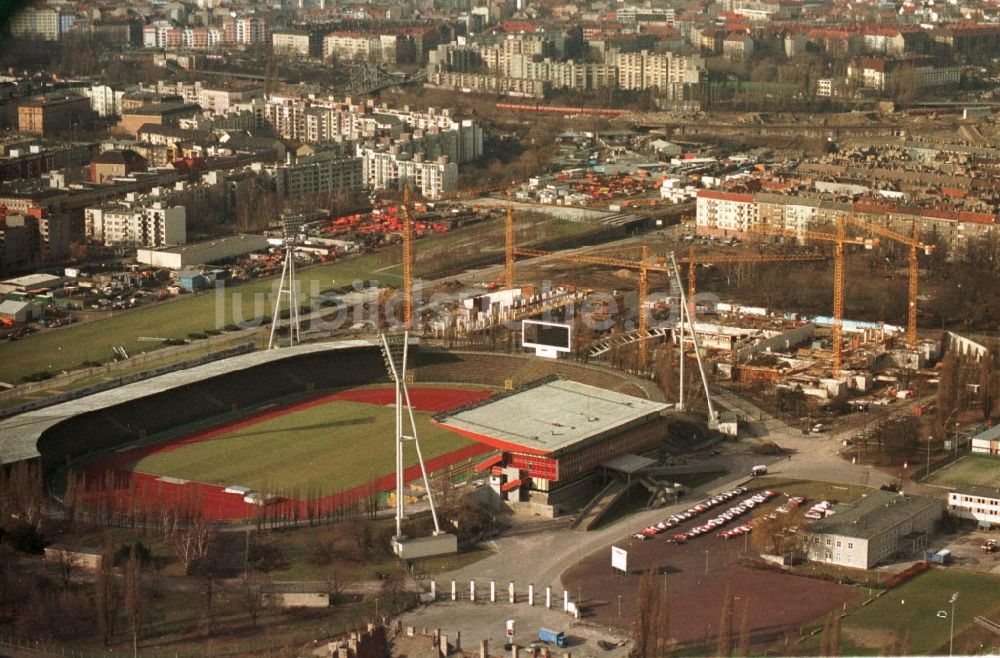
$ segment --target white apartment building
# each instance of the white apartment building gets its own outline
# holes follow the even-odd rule
[[[123,99],[126,94],[139,88],[138,86],[120,87],[115,87],[105,84],[98,84],[94,83],[87,92],[91,102],[91,109],[101,117],[105,117],[120,116],[122,109],[121,104]]]
[[[84,209],[86,238],[110,246],[156,247],[186,243],[186,209],[182,206],[168,206],[160,202],[145,204],[127,202],[122,204],[88,208]]]
[[[458,177],[457,165],[444,156],[433,161],[424,160],[421,154],[412,155],[400,153],[398,147],[387,151],[377,150],[373,148],[360,148],[359,152],[362,158],[365,175],[368,184],[377,190],[388,189],[400,189],[405,179],[427,199],[436,199],[456,189]]]
[[[651,53],[647,50],[636,53],[617,53],[616,64],[618,71],[618,88],[632,90],[656,89],[670,99],[683,99],[685,86],[700,84],[701,73],[704,68],[704,59],[696,56],[680,56],[669,53]]]
[[[325,60],[335,56],[338,60],[352,61],[361,60],[371,62],[381,62],[382,50],[382,43],[378,35],[365,35],[356,33],[332,32],[323,37],[323,56]]]
[[[721,235],[748,230],[748,226],[760,223],[758,204],[753,195],[722,192],[711,190],[701,190],[698,194],[696,205],[696,225],[698,234]]]
[[[949,513],[960,518],[975,520],[981,527],[1000,527],[1000,488],[976,485],[963,485],[949,493],[948,504]]]
[[[365,184],[361,159],[357,157],[345,156],[335,153],[322,153],[306,158],[301,158],[296,164],[285,164],[265,167],[256,162],[251,168],[261,173],[270,184],[272,190],[283,196],[293,198],[311,194],[335,196],[363,191]]]
[[[296,55],[306,57],[310,56],[311,35],[307,32],[302,32],[287,30],[283,31],[276,31],[272,33],[272,43],[273,51],[277,54],[288,56],[292,56]]]
[[[16,37],[27,37],[51,41],[58,41],[61,37],[60,11],[45,6],[33,7],[29,6],[12,15],[8,27],[11,34]]]

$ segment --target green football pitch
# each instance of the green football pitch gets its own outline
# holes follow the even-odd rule
[[[1000,461],[996,457],[972,455],[967,455],[935,472],[927,479],[928,483],[941,486],[953,487],[970,484],[1000,487]]]
[[[386,406],[340,400],[335,400],[304,408],[290,410],[203,440],[172,447],[149,455],[137,461],[133,471],[225,486],[238,485],[282,495],[327,494],[365,484],[373,479],[393,472],[395,467],[394,433],[395,427],[394,409]],[[425,461],[467,446],[473,442],[432,423],[430,413],[414,412],[420,444]],[[413,442],[406,442],[404,456],[408,467],[418,462]],[[403,433],[410,433],[406,422]]]

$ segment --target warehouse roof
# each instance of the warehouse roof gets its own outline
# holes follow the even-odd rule
[[[809,533],[838,535],[857,538],[870,539],[911,518],[931,507],[943,505],[940,499],[921,496],[913,496],[879,490],[872,490],[853,503],[840,505],[833,508],[833,513],[823,520],[809,525]]]
[[[538,454],[550,454],[599,439],[647,421],[667,408],[664,404],[567,380],[547,380],[537,385],[498,395],[478,404],[463,407],[436,417],[437,422],[466,436],[501,449]]]

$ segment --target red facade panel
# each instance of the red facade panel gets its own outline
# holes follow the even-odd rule
[[[507,463],[507,465],[525,471],[532,477],[555,481],[559,479],[559,462],[554,459],[541,456],[518,453],[509,453]]]

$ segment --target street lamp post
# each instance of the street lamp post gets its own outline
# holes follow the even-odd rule
[[[954,625],[955,615],[955,606],[959,593],[954,591],[950,599],[951,606],[950,627],[949,652],[949,656],[953,656]]]

